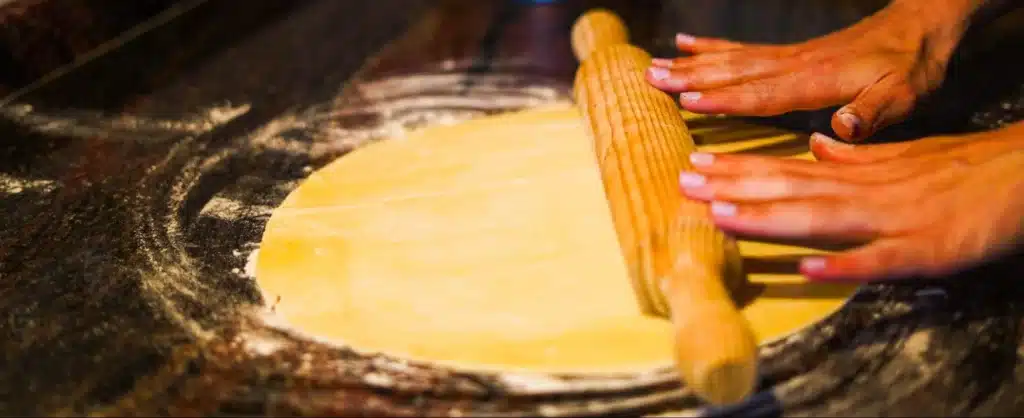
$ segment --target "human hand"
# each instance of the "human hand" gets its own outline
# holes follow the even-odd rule
[[[690,157],[696,170],[679,176],[684,194],[693,199],[711,202],[712,219],[724,231],[744,236],[786,240],[818,240],[858,244],[855,248],[825,256],[803,258],[800,271],[811,280],[870,280],[910,277],[939,277],[979,264],[1012,248],[1024,237],[1024,123],[1000,131],[956,137],[939,137],[898,144],[852,146],[815,133],[810,144],[819,162],[735,154],[716,155],[697,153]]]
[[[947,63],[965,28],[968,16],[981,2],[977,0],[895,0],[888,7],[852,26],[826,36],[791,45],[768,45],[739,43],[721,39],[677,36],[676,42],[679,49],[693,55],[685,58],[655,60],[645,76],[652,85],[671,93],[679,93],[682,107],[693,112],[756,116],[770,116],[797,110],[811,110],[844,104],[832,117],[832,128],[843,139],[855,141],[865,138],[884,127],[903,120],[912,110],[917,100],[939,86],[943,81]]]

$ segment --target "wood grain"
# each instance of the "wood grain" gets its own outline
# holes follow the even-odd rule
[[[574,50],[582,58],[574,84],[575,99],[587,122],[619,241],[642,309],[647,313],[671,317],[675,330],[677,368],[684,381],[709,403],[726,404],[743,400],[753,391],[757,372],[757,347],[752,331],[730,296],[729,286],[742,282],[741,261],[735,242],[715,227],[705,204],[683,199],[678,189],[678,173],[690,168],[688,157],[696,148],[685,123],[672,98],[648,84],[642,75],[652,59],[645,51],[629,44],[625,28],[609,11],[596,10],[583,14],[573,29]]]

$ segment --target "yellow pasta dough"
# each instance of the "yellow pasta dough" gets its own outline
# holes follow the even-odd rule
[[[361,148],[312,174],[273,213],[264,234],[256,270],[257,281],[270,303],[279,299],[275,311],[300,331],[367,351],[378,351],[413,360],[478,370],[591,373],[632,372],[671,366],[672,333],[667,320],[640,315],[617,243],[594,156],[579,113],[568,104],[483,118],[449,126],[431,127]],[[751,272],[753,281],[770,285],[742,310],[761,341],[782,337],[817,321],[839,308],[855,289],[850,286],[805,285],[796,273]],[[804,254],[810,250],[787,246],[740,242],[745,258]],[[740,149],[785,140],[778,135],[715,144],[715,151]]]

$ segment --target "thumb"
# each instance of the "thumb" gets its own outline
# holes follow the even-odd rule
[[[913,275],[935,270],[934,259],[926,256],[922,244],[905,238],[893,238],[879,240],[867,245],[851,250],[830,255],[806,257],[800,262],[800,272],[813,281],[852,281],[856,282],[903,278],[908,278]]]
[[[913,146],[913,143],[904,142],[900,143],[872,145],[852,145],[832,138],[820,133],[813,133],[810,138],[810,150],[818,161],[827,161],[852,164],[858,164],[878,162],[888,160],[900,156]]]
[[[883,78],[876,83],[867,87],[858,94],[851,103],[839,109],[833,116],[831,123],[833,130],[842,138],[851,141],[857,142],[872,135],[880,129],[902,120],[911,112],[916,101],[916,94],[910,86],[899,77],[889,75]]]

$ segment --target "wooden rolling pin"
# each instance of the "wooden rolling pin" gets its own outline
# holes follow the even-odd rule
[[[743,281],[741,263],[736,244],[712,223],[707,205],[685,199],[679,190],[678,177],[682,170],[691,168],[688,156],[696,148],[674,99],[647,83],[644,74],[652,59],[645,51],[628,44],[628,32],[620,19],[608,11],[596,9],[584,14],[575,24],[572,31],[573,50],[581,64],[576,74],[574,88],[575,99],[587,122],[618,237],[641,308],[645,313],[669,317],[675,328],[675,359],[682,380],[707,402],[720,405],[741,401],[754,391],[757,373],[757,344],[749,325],[739,311],[730,294],[730,286]]]

